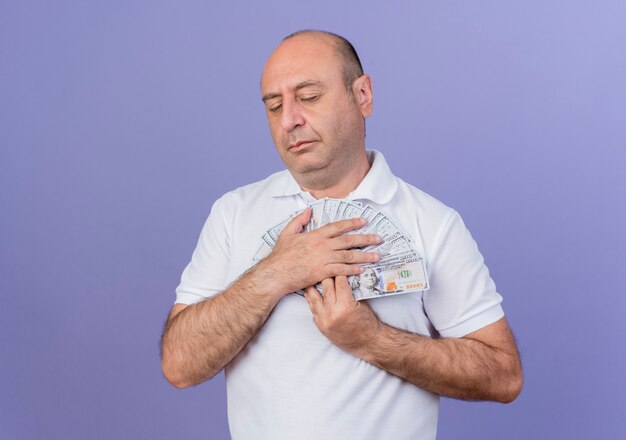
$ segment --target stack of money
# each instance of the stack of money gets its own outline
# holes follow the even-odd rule
[[[350,234],[377,234],[382,238],[380,243],[357,249],[368,252],[377,252],[381,258],[377,263],[362,264],[364,271],[359,275],[348,278],[353,291],[353,295],[356,300],[427,290],[429,287],[423,260],[420,254],[415,250],[412,240],[386,215],[369,205],[353,201],[325,198],[309,205],[312,212],[310,222],[304,227],[303,232],[312,231],[332,222],[361,217],[366,219],[367,223],[360,229],[348,232]],[[275,245],[281,232],[299,211],[264,233],[262,237],[262,245],[253,259],[259,261],[269,254]],[[322,293],[321,284],[317,284],[317,289]]]

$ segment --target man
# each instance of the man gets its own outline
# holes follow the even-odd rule
[[[262,75],[261,90],[274,143],[288,170],[230,192],[215,202],[177,292],[177,298],[168,319],[162,341],[162,368],[167,379],[179,389],[201,383],[225,368],[230,431],[233,439],[374,439],[435,438],[439,394],[462,399],[513,401],[522,388],[522,374],[517,350],[500,305],[501,301],[475,244],[456,212],[392,175],[381,153],[365,150],[365,120],[372,111],[372,85],[351,45],[339,36],[321,32],[303,31],[287,37],[269,57]],[[323,197],[344,198],[370,204],[392,218],[410,235],[429,272],[430,290],[356,302],[346,277],[363,273],[360,264],[378,261],[378,254],[355,250],[381,241],[373,234],[346,234],[365,225],[362,219],[339,221],[310,232],[301,232],[312,215],[306,204]],[[284,230],[272,252],[255,266],[253,260],[262,233],[295,211],[304,209]],[[305,289],[307,299],[289,293]],[[322,281],[323,297],[312,286]]]

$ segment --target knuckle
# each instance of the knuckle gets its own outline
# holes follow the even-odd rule
[[[334,222],[327,225],[326,227],[327,227],[333,231],[339,231],[341,230],[344,223],[343,221],[337,221],[339,222]]]
[[[344,259],[346,262],[350,262],[354,260],[354,252],[352,251],[347,250],[345,251],[344,252]]]
[[[348,234],[350,235],[346,235],[343,237],[344,243],[345,245],[349,247],[353,247],[355,244],[356,237],[354,235]]]
[[[318,251],[322,249],[323,247],[323,242],[319,241],[314,241],[314,242],[309,244],[309,247],[314,251]]]
[[[355,223],[354,224],[354,219],[347,219],[349,220],[344,220],[340,222],[337,223],[338,229],[345,231],[352,229]]]

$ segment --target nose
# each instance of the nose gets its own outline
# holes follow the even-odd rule
[[[303,125],[305,121],[299,105],[297,101],[293,99],[284,99],[282,104],[281,119],[281,126],[286,132],[290,132],[294,130],[294,129]]]

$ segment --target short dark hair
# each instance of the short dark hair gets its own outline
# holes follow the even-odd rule
[[[363,70],[361,62],[357,53],[353,45],[345,38],[337,34],[328,31],[308,29],[304,29],[292,33],[285,37],[282,41],[287,40],[301,34],[312,33],[320,33],[332,37],[335,43],[335,48],[342,62],[342,71],[345,86],[349,93],[352,94],[352,83],[358,78],[363,75]]]

